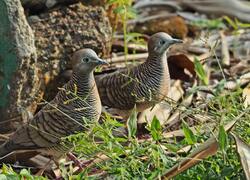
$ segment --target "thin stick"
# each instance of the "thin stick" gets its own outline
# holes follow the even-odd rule
[[[221,46],[222,60],[222,64],[228,66],[230,65],[230,57],[229,53],[228,44],[227,42],[223,31],[220,31],[221,42]]]

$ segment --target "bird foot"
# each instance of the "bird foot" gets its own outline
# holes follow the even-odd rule
[[[73,161],[75,165],[79,168],[78,171],[82,171],[85,167],[85,165],[83,165],[75,155],[70,152],[68,154],[67,152],[67,157],[72,161]]]

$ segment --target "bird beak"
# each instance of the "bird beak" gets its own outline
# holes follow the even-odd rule
[[[100,65],[108,65],[109,63],[99,58],[97,59],[96,60],[97,64]]]
[[[179,39],[172,38],[174,39],[171,40],[171,44],[183,43],[183,40]]]

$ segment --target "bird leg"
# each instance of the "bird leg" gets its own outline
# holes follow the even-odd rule
[[[47,168],[52,160],[52,158],[50,158],[48,162],[45,164],[43,168],[39,170],[36,174],[37,176],[41,176]]]
[[[78,166],[79,170],[78,168],[78,171],[82,171],[83,170],[85,166],[79,161],[75,155],[70,152],[68,154],[67,152],[67,157],[72,161],[73,161],[76,166]]]

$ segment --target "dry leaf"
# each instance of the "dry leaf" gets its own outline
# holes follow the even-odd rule
[[[241,86],[250,82],[250,72],[248,73],[247,73],[241,76],[240,79],[240,84]]]
[[[181,85],[181,81],[180,80],[176,80],[173,85],[171,85],[170,91],[167,98],[165,100],[169,102],[162,101],[162,102],[157,104],[152,108],[150,108],[142,112],[138,119],[138,123],[143,123],[146,121],[144,120],[151,122],[151,121],[155,115],[156,115],[159,120],[161,124],[165,124],[165,122],[168,118],[173,108],[171,104],[173,103],[174,104],[179,101],[182,97],[184,93],[183,89]]]
[[[164,178],[165,176],[168,180],[169,179],[173,177],[187,169],[193,166],[201,161],[205,158],[209,156],[213,155],[217,152],[218,148],[218,144],[215,138],[213,137],[208,140],[200,146],[192,153],[186,158],[179,163],[174,166],[166,172],[164,174]]]
[[[249,86],[245,88],[244,87],[242,95],[244,99],[244,105],[246,109],[250,104],[250,86]]]
[[[250,180],[250,146],[248,145],[244,142],[236,135],[232,133],[231,133],[233,136],[236,142],[237,147],[237,151],[240,157],[240,160],[247,180]]]
[[[240,75],[245,72],[248,72],[250,69],[250,62],[246,61],[241,61],[236,64],[232,66],[231,66],[229,71],[230,71],[231,76],[236,76],[237,74]]]
[[[224,32],[225,31],[220,31],[221,41],[221,46],[222,62],[223,64],[229,66],[230,64],[230,57],[228,44],[225,37]]]
[[[163,177],[167,179],[169,179],[179,174],[189,168],[195,165],[201,161],[209,156],[216,154],[216,153],[218,149],[219,145],[215,137],[211,137],[201,145],[196,148],[193,152],[180,162],[174,166],[170,169],[166,170],[163,174]],[[233,127],[236,122],[236,120],[234,121],[232,121],[225,126],[225,130],[228,131]],[[238,116],[241,117],[241,116],[242,115]]]
[[[193,94],[189,95],[183,99],[183,100],[180,104],[178,109],[174,112],[172,114],[170,118],[165,122],[165,126],[167,126],[169,128],[173,125],[180,121],[180,117],[181,113],[182,112],[186,110],[186,107],[189,107],[192,102],[193,98]]]
[[[194,64],[186,55],[182,54],[177,54],[179,55],[172,55],[168,57],[168,62],[170,74],[171,79],[179,79],[183,81],[189,81],[193,78],[189,76],[191,75],[194,77],[196,74],[194,68]],[[189,71],[188,72],[191,74],[187,74],[185,71],[185,69]]]

